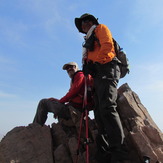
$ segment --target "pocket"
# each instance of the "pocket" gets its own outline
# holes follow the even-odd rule
[[[116,75],[115,73],[116,79],[118,79],[119,80],[121,75],[121,71],[119,66],[120,65],[116,64]]]
[[[102,70],[103,75],[106,75],[108,79],[112,79],[115,80],[113,79],[119,80],[120,76],[120,68],[117,63],[118,62],[111,62],[104,64]]]

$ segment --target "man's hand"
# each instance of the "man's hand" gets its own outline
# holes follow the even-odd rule
[[[83,64],[83,69],[82,70],[85,76],[88,76],[86,75],[90,74],[90,69],[88,64]]]

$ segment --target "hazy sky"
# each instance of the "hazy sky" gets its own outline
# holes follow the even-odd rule
[[[100,3],[99,0],[29,0],[0,0],[0,137],[4,136],[7,132],[17,126],[26,126],[33,121],[39,99],[51,97],[60,98],[65,95],[69,88],[69,84],[70,80],[66,72],[62,70],[63,64],[72,61],[76,61],[81,68],[81,46],[83,42],[83,35],[78,32],[74,24],[74,18],[79,17],[85,13],[90,13],[99,18],[99,22],[108,26],[111,31],[113,36],[126,51],[130,62],[130,74],[120,81],[119,86],[124,83],[128,83],[132,90],[137,93],[143,104],[147,109],[153,119],[161,130],[163,130],[163,69],[163,8],[163,0],[122,0],[104,0]],[[51,124],[54,120],[51,114],[47,124]]]

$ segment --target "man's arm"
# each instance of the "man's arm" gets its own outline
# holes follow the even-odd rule
[[[97,55],[98,57],[99,62],[101,63],[107,61],[105,60],[110,61],[115,57],[115,55],[114,46],[112,38],[112,35],[110,31],[106,25],[102,24],[101,24],[97,27],[96,32],[96,36],[99,40],[100,45],[100,49]]]
[[[58,101],[62,103],[68,102],[74,97],[78,95],[80,92],[82,87],[84,87],[84,76],[83,72],[77,72],[79,73],[75,74],[74,80],[71,86],[71,88],[70,88],[68,93],[63,97]]]

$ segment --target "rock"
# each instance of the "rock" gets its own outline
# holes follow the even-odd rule
[[[159,128],[157,126],[152,119],[147,110],[142,104],[137,94],[131,90],[128,84],[123,84],[118,90],[118,99],[117,101],[118,107],[117,109],[121,118],[125,132],[126,140],[128,142],[129,150],[130,148],[130,153],[135,153],[137,158],[140,158],[137,160],[141,160],[138,162],[143,162],[144,156],[148,156],[150,159],[150,163],[162,162],[163,160],[163,135]],[[133,158],[133,160],[135,160],[134,155],[130,154]]]
[[[68,140],[67,141],[67,136],[59,122],[58,124],[54,123],[53,123],[52,126],[51,133],[52,131],[53,141],[53,147],[54,149],[58,147],[58,146],[62,144],[66,144]]]
[[[82,163],[86,162],[85,129],[84,125],[82,128],[80,143],[80,149],[78,150],[78,137],[80,126],[81,113],[70,106],[70,111],[72,118],[68,120],[60,119],[59,118],[58,123],[53,123],[51,128],[45,125],[43,127],[35,124],[31,124],[26,127],[17,127],[12,130],[1,140],[0,145],[0,163],[75,163],[78,158],[78,163]],[[137,94],[131,90],[128,84],[124,84],[118,89],[117,110],[120,116],[124,130],[126,139],[125,138],[126,148],[128,149],[130,160],[124,163],[143,163],[146,158],[150,157],[150,163],[163,163],[163,137],[162,133],[152,119],[147,110],[142,104]],[[99,152],[99,149],[97,148],[96,139],[98,133],[96,125],[95,120],[89,119],[89,157],[90,163],[108,163],[111,156],[107,154],[103,150]]]
[[[70,156],[69,157],[69,152],[67,148],[64,144],[60,144],[56,149],[54,152],[55,163],[72,163],[72,160]],[[64,153],[64,157],[63,155]]]
[[[0,144],[0,163],[37,163],[35,162],[44,163],[53,163],[53,159],[52,140],[51,135],[50,128],[46,126],[42,127],[40,125],[36,125],[32,124],[34,125],[30,125],[27,127],[17,127],[12,130],[9,132],[7,134],[2,140]]]

